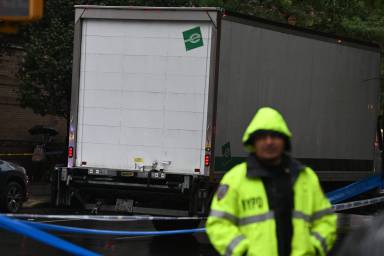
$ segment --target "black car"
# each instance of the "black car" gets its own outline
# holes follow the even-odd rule
[[[0,160],[0,211],[13,213],[17,212],[21,208],[23,203],[27,200],[28,192],[28,179],[25,168],[14,163],[8,161]]]

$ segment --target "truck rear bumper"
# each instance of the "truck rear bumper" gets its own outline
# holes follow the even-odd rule
[[[133,207],[131,212],[127,212],[129,213],[138,214],[151,215],[168,216],[185,217],[189,216],[189,211],[187,210],[166,209],[160,208],[138,207]],[[87,204],[83,207],[87,210],[93,211],[97,208],[99,212],[116,212],[116,208],[115,205],[103,205],[99,206],[96,204]]]
[[[159,172],[138,173],[129,171],[112,175],[106,175],[106,173],[90,174],[90,170],[86,169],[68,168],[55,168],[56,178],[56,184],[53,192],[56,196],[55,201],[57,206],[63,206],[67,207],[74,206],[77,202],[79,207],[90,210],[103,211],[122,211],[126,213],[149,214],[177,216],[200,215],[205,215],[208,207],[209,193],[209,186],[208,177],[177,174],[163,174]],[[116,206],[119,199],[131,202],[132,205],[127,212]]]

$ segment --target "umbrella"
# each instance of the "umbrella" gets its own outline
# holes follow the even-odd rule
[[[37,125],[28,130],[31,135],[47,135],[54,136],[58,134],[58,133],[54,128],[41,125]]]

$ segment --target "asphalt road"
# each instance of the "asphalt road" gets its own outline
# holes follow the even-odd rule
[[[103,255],[135,255],[139,256],[160,255],[184,255],[189,256],[202,255],[216,255],[205,234],[167,236],[155,237],[152,236],[146,237],[133,236],[119,237],[100,235],[61,234],[60,234],[56,233],[61,238]],[[22,256],[33,255],[69,255],[62,252],[25,237],[1,230],[0,233],[0,241],[1,255],[18,255]],[[141,231],[150,231],[155,230],[150,221],[108,222],[80,220],[33,220],[37,221],[69,226],[99,229]],[[171,225],[170,228],[179,229],[176,223],[173,228]]]
[[[103,255],[112,255],[116,256],[123,255],[147,256],[151,255],[162,256],[177,255],[194,256],[217,255],[205,234],[201,233],[193,235],[179,235],[155,237],[153,236],[141,237],[135,236],[119,237],[100,235],[86,235],[62,233],[54,233],[58,236],[66,240]],[[0,241],[1,255],[18,255],[22,256],[33,255],[68,255],[68,254],[25,237],[0,229]],[[114,222],[83,220],[43,219],[32,219],[35,221],[70,226],[105,230],[152,231],[155,229],[151,221],[136,221]],[[60,210],[49,207],[48,197],[33,197],[26,205],[21,213],[44,214],[87,214],[87,212],[81,212],[70,210]],[[371,220],[371,216],[353,215],[339,215],[339,231],[343,236],[350,231],[358,228],[363,225],[368,224]],[[167,228],[172,229],[179,229],[183,227],[176,221],[171,221]],[[201,228],[205,223],[201,223]]]
[[[205,234],[201,233],[193,235],[179,235],[155,237],[153,236],[141,237],[137,236],[131,237],[96,235],[86,235],[62,233],[53,233],[59,237],[90,250],[103,255],[126,256],[133,255],[138,256],[161,255],[178,255],[193,256],[218,255],[210,244]],[[53,255],[70,255],[66,253],[23,236],[0,229],[0,246],[1,250],[0,255],[36,256]],[[80,220],[46,219],[32,219],[35,221],[77,227],[107,230],[144,231],[154,231],[155,229],[151,221],[137,221],[115,222]],[[49,196],[42,195],[33,196],[25,203],[21,213],[40,214],[89,214],[89,212],[83,212],[71,210],[64,210],[51,208],[49,204]],[[168,229],[178,229],[182,228],[179,222],[169,222]],[[201,223],[201,228],[205,223]]]

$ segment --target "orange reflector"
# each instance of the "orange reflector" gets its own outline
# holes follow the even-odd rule
[[[72,158],[73,156],[73,147],[69,147],[68,150],[68,158]]]
[[[210,156],[211,155],[207,154],[205,156],[204,163],[205,161],[205,166],[209,166],[210,164]]]

